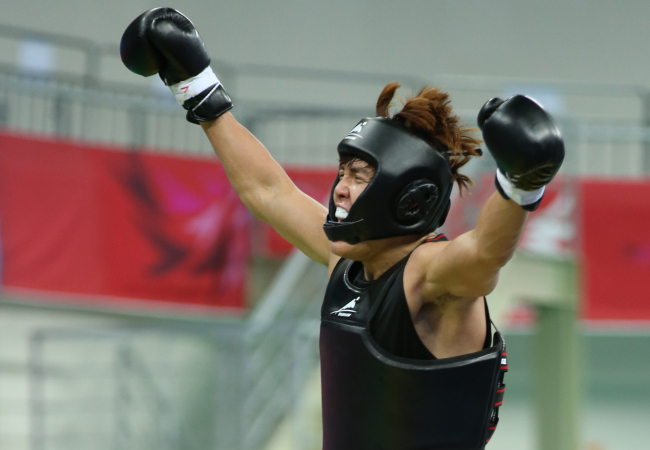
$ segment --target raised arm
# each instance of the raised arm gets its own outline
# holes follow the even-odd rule
[[[270,224],[285,238],[317,262],[327,265],[330,258],[329,242],[322,228],[328,210],[298,189],[263,145],[228,112],[232,107],[231,100],[209,65],[210,59],[198,33],[189,19],[173,8],[154,8],[142,14],[128,26],[121,40],[121,56],[124,63],[130,70],[140,75],[149,76],[157,73],[170,88],[177,100],[187,111],[187,120],[196,124],[201,124],[221,162],[231,183],[244,203],[256,216]]]
[[[282,168],[271,156],[267,150],[248,130],[238,123],[229,112],[214,121],[201,124],[224,167],[230,181],[245,205],[259,218],[268,223],[282,236],[315,261],[327,265],[330,257],[330,244],[323,230],[328,209],[298,189],[290,179]]]
[[[493,99],[486,103],[479,113],[478,122],[483,132],[484,139],[498,166],[495,182],[497,190],[488,200],[482,208],[475,228],[448,243],[432,246],[418,255],[424,271],[423,297],[432,301],[446,294],[462,298],[474,298],[489,294],[496,285],[499,271],[511,258],[522,233],[528,213],[538,208],[544,193],[545,185],[551,181],[561,166],[564,156],[564,145],[561,135],[550,115],[538,104],[525,96],[514,96],[505,101]]]

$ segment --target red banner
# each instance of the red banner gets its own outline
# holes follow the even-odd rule
[[[249,214],[230,185],[221,166],[216,161],[163,156],[144,153],[129,153],[102,148],[79,147],[70,143],[0,136],[0,220],[2,224],[3,286],[12,287],[224,307],[243,307],[245,278],[249,252]]]
[[[576,191],[572,181],[560,176],[554,179],[546,188],[544,197],[537,210],[530,215],[517,249],[553,257],[570,257],[575,256]],[[496,192],[494,181],[494,174],[490,173],[477,178],[470,192],[465,191],[462,198],[458,196],[452,200],[452,206],[446,222],[441,230],[451,238],[455,237],[474,228],[480,211],[487,199]]]
[[[337,174],[337,168],[295,168],[289,167],[284,169],[300,190],[325,205],[329,206],[329,197],[331,192],[332,186]],[[260,221],[256,221],[254,234],[255,238],[254,253],[259,256],[274,259],[280,259],[285,257],[292,251],[294,247],[284,239],[272,228],[267,224]]]
[[[583,292],[586,300],[584,314],[587,319],[605,320],[650,320],[650,182],[616,181],[583,181],[581,192],[582,242]]]
[[[221,166],[213,159],[195,159],[83,147],[64,142],[0,135],[0,210],[3,286],[53,292],[78,293],[83,301],[104,296],[128,303],[133,298],[178,304],[241,308],[244,304],[251,217],[231,187]],[[557,256],[581,257],[584,315],[589,320],[650,320],[650,183],[623,181],[583,181],[579,190],[565,188],[565,182],[559,178],[550,185],[540,209],[532,214],[519,246],[529,251]],[[486,196],[494,192],[492,176],[479,180],[471,196],[455,201],[446,228],[453,237],[473,225]],[[302,191],[326,204],[336,172],[331,169],[292,168],[286,171]],[[293,248],[265,224],[256,223],[255,252],[269,258],[284,257]],[[579,220],[573,216],[578,203]],[[579,250],[573,245],[578,235]]]

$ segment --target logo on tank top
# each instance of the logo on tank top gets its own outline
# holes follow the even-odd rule
[[[360,296],[359,296],[338,310],[332,312],[329,314],[332,314],[343,317],[350,317],[352,313],[356,313],[358,312],[353,309],[356,307],[356,302],[360,300]]]

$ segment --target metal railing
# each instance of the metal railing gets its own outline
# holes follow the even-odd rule
[[[300,357],[299,338],[301,331],[301,326],[305,321],[316,320],[320,317],[320,306],[327,280],[327,269],[311,260],[301,252],[295,251],[285,263],[260,305],[252,314],[248,322],[247,335],[247,348],[249,352],[244,371],[246,393],[243,410],[246,435],[243,448],[253,450],[261,448],[294,403],[309,372],[309,368],[316,366],[314,361],[303,361]],[[300,371],[292,369],[300,366]]]
[[[30,343],[29,373],[30,385],[30,449],[69,449],[73,448],[120,449],[160,448],[165,449],[190,448],[204,448],[191,440],[192,434],[185,437],[181,447],[178,399],[168,385],[179,378],[169,367],[171,357],[160,352],[157,358],[145,357],[146,338],[152,339],[141,331],[93,330],[41,330],[33,334]],[[160,336],[164,342],[174,343],[170,336]]]
[[[119,449],[124,450],[168,449],[261,450],[281,421],[291,410],[304,383],[317,363],[315,357],[305,358],[305,342],[313,354],[313,341],[303,342],[305,323],[316,323],[327,278],[326,268],[296,251],[285,263],[256,310],[247,318],[223,318],[190,319],[181,317],[161,319],[131,318],[125,313],[117,326],[94,328],[38,327],[29,337],[26,373],[29,386],[25,419],[28,425],[26,439],[31,450]],[[4,383],[7,388],[13,383],[8,377]],[[0,431],[0,443],[5,439]]]
[[[650,123],[650,89],[644,86],[580,81],[542,80],[437,74],[427,79],[406,74],[375,73],[286,67],[255,64],[232,64],[222,61],[213,61],[213,66],[234,98],[236,117],[264,142],[278,162],[317,165],[334,165],[335,147],[339,140],[361,117],[374,114],[373,101],[382,86],[388,81],[399,80],[414,91],[427,84],[436,84],[449,91],[462,120],[469,125],[475,124],[475,112],[486,98],[511,92],[553,93],[573,104],[588,103],[556,114],[567,140],[567,161],[563,170],[568,173],[605,176],[644,176],[650,173],[650,148],[648,130]],[[12,26],[0,25],[0,38],[16,40],[29,39],[47,42],[54,46],[81,52],[85,60],[83,73],[64,73],[56,70],[49,74],[24,73],[12,65],[0,65],[0,124],[9,130],[58,137],[126,148],[211,155],[211,147],[201,131],[184,120],[184,112],[169,93],[142,83],[142,79],[132,74],[133,83],[119,83],[105,79],[102,68],[115,63],[120,51],[117,44],[99,44],[87,39],[44,33]]]
[[[77,84],[68,84],[45,78],[0,72],[0,126],[11,132],[48,136],[128,149],[140,149],[189,154],[213,155],[210,145],[203,133],[195,126],[185,121],[183,111],[170,97],[139,89],[133,91],[90,88]],[[339,140],[360,117],[373,114],[371,110],[358,107],[349,107],[270,105],[261,103],[244,109],[241,120],[265,144],[280,163],[315,165],[334,165],[336,160],[334,150]],[[581,119],[559,115],[558,120],[567,140],[567,156],[564,171],[572,174],[610,176],[645,176],[648,172],[650,134],[647,127],[604,119]],[[461,119],[470,124],[474,123],[474,116],[462,115]]]

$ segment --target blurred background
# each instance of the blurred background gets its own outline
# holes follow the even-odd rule
[[[201,129],[184,121],[184,113],[158,77],[143,78],[130,73],[119,60],[119,41],[126,26],[140,13],[159,4],[148,1],[0,0],[0,407],[0,450],[152,449],[301,450],[321,448],[318,346],[319,309],[326,282],[326,269],[307,259],[245,210],[229,184]],[[429,84],[446,89],[461,120],[472,127],[481,105],[491,97],[523,93],[535,98],[554,114],[565,136],[567,157],[538,211],[532,214],[516,257],[503,271],[499,287],[488,299],[494,320],[506,336],[511,364],[500,425],[488,448],[508,450],[635,450],[648,448],[650,415],[650,63],[648,57],[650,2],[635,0],[622,2],[479,0],[242,1],[236,2],[196,0],[169,3],[194,21],[213,59],[212,67],[234,99],[234,115],[261,140],[302,190],[325,203],[336,171],[336,143],[364,116],[373,115],[376,98],[386,82],[401,81],[401,98]],[[471,196],[456,197],[445,230],[452,238],[473,226],[482,203],[493,190],[494,164],[487,155],[464,170],[477,182]]]

